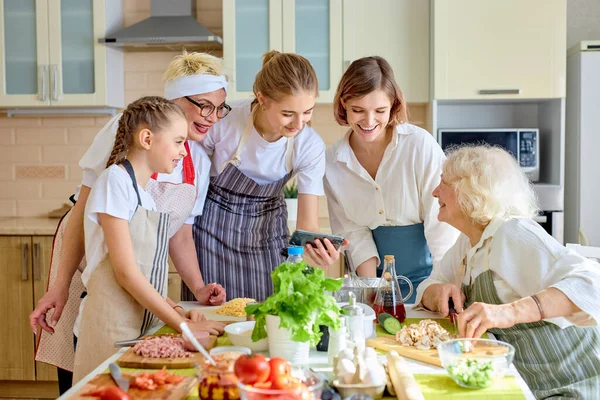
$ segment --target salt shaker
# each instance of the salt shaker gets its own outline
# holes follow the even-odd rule
[[[365,346],[364,325],[363,318],[364,320],[364,312],[362,308],[356,304],[356,297],[354,293],[350,291],[349,296],[349,304],[341,308],[341,313],[345,319],[348,332],[348,340],[347,347],[352,348],[357,347],[360,351],[364,351]]]
[[[346,342],[346,338],[347,332],[345,324],[345,320],[346,319],[342,318],[340,327],[337,331],[329,328],[328,360],[329,365],[333,365],[334,357],[338,356],[341,351],[347,347]]]

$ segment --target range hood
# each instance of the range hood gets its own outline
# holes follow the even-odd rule
[[[133,25],[110,34],[105,38],[99,39],[99,43],[112,47],[127,48],[133,50],[154,50],[158,49],[179,50],[183,47],[187,48],[208,47],[220,47],[223,41],[221,37],[215,35],[195,19],[196,11],[196,0],[151,0],[151,17]]]

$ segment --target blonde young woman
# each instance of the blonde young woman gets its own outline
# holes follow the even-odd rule
[[[328,149],[325,186],[332,229],[335,234],[344,235],[350,242],[346,254],[360,276],[373,277],[382,273],[384,255],[395,255],[397,274],[407,276],[415,287],[430,274],[432,269],[456,240],[458,232],[451,227],[437,221],[438,206],[430,194],[438,183],[444,154],[429,132],[407,122],[407,106],[389,63],[381,57],[366,57],[354,61],[345,72],[338,86],[334,101],[334,116],[340,125],[349,126],[347,134]],[[406,297],[411,287],[401,285],[402,294]],[[414,292],[407,302],[413,303],[415,297]]]
[[[459,333],[464,338],[478,338],[488,330],[500,340],[511,343],[516,348],[514,364],[537,398],[598,398],[600,385],[600,265],[577,254],[560,244],[532,219],[537,210],[537,201],[532,186],[514,158],[503,149],[479,146],[460,148],[451,153],[443,166],[441,182],[433,192],[440,205],[438,219],[462,232],[456,244],[450,249],[430,276],[418,287],[417,302],[430,310],[448,314],[448,300],[452,298],[457,310],[465,309],[458,316]]]
[[[227,81],[222,72],[223,68],[221,59],[202,53],[185,53],[174,58],[165,72],[165,97],[172,100],[184,110],[189,126],[186,147],[188,154],[175,168],[171,174],[158,174],[149,182],[148,191],[154,198],[160,211],[168,212],[171,216],[169,252],[177,270],[186,284],[193,288],[194,297],[202,304],[221,305],[225,299],[225,292],[219,284],[205,284],[198,267],[192,235],[193,218],[202,213],[208,184],[210,161],[199,144],[217,121],[227,116],[230,108],[226,103]],[[55,236],[49,288],[30,317],[31,328],[36,331],[38,325],[42,328],[35,359],[59,367],[59,382],[62,393],[70,387],[70,372],[73,367],[73,330],[83,290],[78,269],[82,271],[85,267],[83,233],[83,214],[89,193],[97,178],[103,171],[114,144],[116,134],[121,115],[117,115],[99,132],[90,148],[79,162],[83,172],[83,179],[76,204],[60,223]]]
[[[255,99],[233,103],[230,116],[216,125],[203,144],[212,161],[211,179],[203,215],[197,218],[194,228],[199,263],[205,279],[222,283],[230,297],[247,297],[262,301],[272,292],[271,271],[285,259],[281,253],[288,243],[287,212],[282,192],[285,185],[294,174],[298,178],[299,203],[297,228],[318,232],[318,196],[323,195],[322,179],[325,166],[325,147],[321,138],[309,125],[318,92],[318,84],[315,70],[304,57],[295,54],[272,51],[264,55],[263,67],[256,76],[253,88]],[[322,266],[328,264],[339,258],[339,252],[327,241],[318,244]]]

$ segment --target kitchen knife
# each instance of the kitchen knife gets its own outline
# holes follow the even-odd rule
[[[116,383],[119,388],[125,392],[127,392],[129,388],[130,384],[130,383],[129,379],[125,378],[122,376],[122,372],[120,368],[117,364],[113,363],[110,363],[109,366],[110,373],[112,377]]]
[[[457,317],[457,313],[454,307],[454,303],[451,297],[448,302],[449,308],[449,314],[450,322],[454,324],[455,332],[458,336],[459,331],[458,330]]]
[[[117,348],[134,346],[136,344],[144,340],[140,338],[141,339],[136,339],[121,341],[114,342],[114,347]]]

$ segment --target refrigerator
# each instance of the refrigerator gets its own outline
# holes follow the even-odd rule
[[[600,247],[600,41],[582,41],[568,50],[567,65],[566,129],[565,142],[565,196],[564,227],[565,243],[578,243],[585,245]]]

